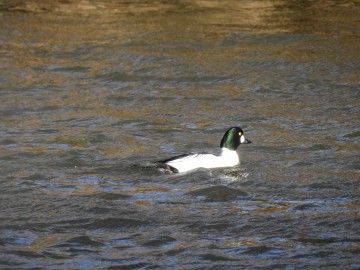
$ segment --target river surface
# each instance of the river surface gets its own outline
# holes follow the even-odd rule
[[[11,1],[1,0],[0,5],[0,118],[0,269],[360,269],[360,1],[205,1]],[[217,152],[223,134],[230,126],[241,126],[252,143],[238,147],[242,163],[234,168],[197,171],[169,176],[160,172],[153,166],[153,161],[188,152]]]

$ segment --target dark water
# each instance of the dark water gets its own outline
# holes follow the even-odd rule
[[[0,53],[1,57],[0,148],[0,269],[329,269],[360,269],[360,157],[360,26],[360,3],[356,1],[37,1],[4,1],[0,2]],[[253,144],[240,147],[242,164],[238,167],[171,176],[161,174],[151,165],[151,161],[190,151],[216,151],[225,129],[240,124]]]

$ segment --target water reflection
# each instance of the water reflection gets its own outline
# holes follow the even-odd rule
[[[358,268],[360,264],[356,256],[359,242],[357,235],[359,219],[359,128],[357,116],[359,112],[359,28],[355,26],[360,10],[355,1],[134,1],[5,1],[0,6],[2,68],[0,114],[0,170],[4,178],[0,183],[0,247],[3,267],[74,268],[123,268],[260,268]],[[184,175],[168,176],[160,174],[151,163],[159,157],[194,151],[216,151],[224,129],[241,124],[255,143],[240,149],[242,164],[232,169],[196,172]]]

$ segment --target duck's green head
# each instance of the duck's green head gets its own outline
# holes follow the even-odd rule
[[[243,130],[239,127],[232,127],[227,130],[222,139],[220,145],[221,148],[226,148],[230,150],[236,150],[240,144],[247,143],[251,143],[251,141],[246,139],[244,135]]]

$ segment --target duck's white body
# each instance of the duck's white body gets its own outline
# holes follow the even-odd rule
[[[195,169],[204,168],[215,168],[228,167],[232,167],[239,164],[239,157],[236,151],[231,150],[224,148],[221,149],[221,154],[218,156],[211,154],[192,154],[181,156],[172,160],[166,162],[166,164],[176,169],[180,173],[190,171]]]

